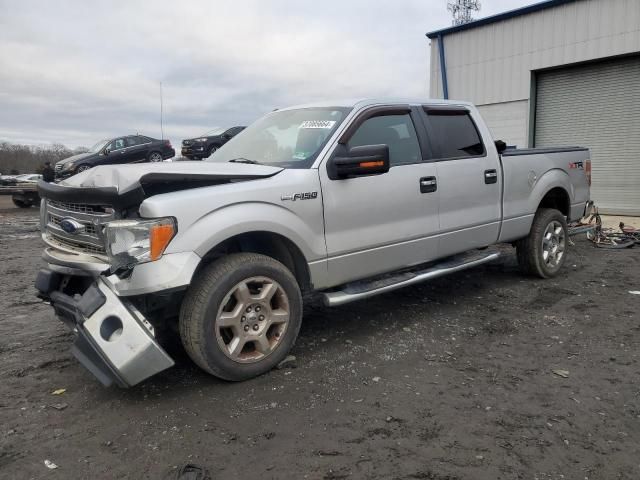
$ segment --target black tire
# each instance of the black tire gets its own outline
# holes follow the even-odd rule
[[[299,286],[294,276],[284,265],[270,257],[264,255],[251,253],[238,253],[225,256],[205,267],[193,281],[182,302],[179,324],[181,340],[188,354],[197,365],[207,372],[222,379],[232,381],[242,381],[266,373],[284,359],[294,344],[300,328],[302,316],[302,299]],[[218,337],[221,328],[217,324],[218,314],[223,302],[239,283],[254,277],[265,277],[276,282],[286,295],[289,318],[284,331],[277,339],[272,351],[262,358],[251,363],[240,363],[229,357],[229,352],[225,353]]]
[[[30,208],[33,204],[30,202],[23,200],[15,198],[12,198],[12,201],[15,206],[19,208]]]
[[[216,152],[219,147],[218,145],[212,145],[209,149],[207,153],[207,154],[206,158],[210,157],[212,154]]]
[[[568,245],[568,230],[566,220],[562,213],[555,209],[540,209],[536,212],[530,232],[528,236],[516,242],[516,248],[518,264],[523,273],[537,276],[541,278],[550,278],[556,276],[566,260],[566,249]],[[544,257],[543,238],[548,227],[554,222],[562,227],[562,233],[564,240],[562,254],[557,263],[552,265],[546,262]]]
[[[164,159],[161,153],[157,151],[153,151],[148,154],[147,159],[149,162],[156,163],[162,162]]]

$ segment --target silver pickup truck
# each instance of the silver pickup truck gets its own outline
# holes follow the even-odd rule
[[[512,150],[493,138],[474,105],[453,101],[369,101],[306,105],[269,112],[203,162],[100,166],[55,184],[39,183],[45,266],[35,280],[39,296],[51,304],[57,316],[77,334],[71,351],[105,385],[131,386],[173,365],[159,339],[178,334],[189,356],[204,370],[223,379],[238,381],[267,372],[285,358],[300,330],[304,299],[319,295],[330,308],[495,260],[504,249],[486,248],[498,243],[513,244],[522,271],[545,278],[555,276],[566,260],[567,222],[582,217],[589,194],[590,153],[584,148]]]

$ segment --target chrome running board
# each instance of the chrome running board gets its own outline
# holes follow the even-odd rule
[[[432,264],[426,268],[407,270],[400,273],[393,273],[367,280],[359,281],[344,285],[340,291],[323,292],[322,296],[326,306],[337,306],[419,283],[428,280],[487,263],[498,259],[502,254],[496,250],[480,250],[466,253],[450,257],[436,264]]]

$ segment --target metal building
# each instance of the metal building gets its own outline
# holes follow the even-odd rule
[[[494,136],[518,147],[578,145],[590,147],[592,154],[592,196],[603,213],[640,215],[640,0],[550,0],[469,23],[427,33],[431,43],[430,91],[432,98],[448,98],[472,101],[478,106]]]

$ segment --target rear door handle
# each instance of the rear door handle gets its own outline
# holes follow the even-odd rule
[[[490,169],[484,171],[484,178],[485,184],[493,184],[497,183],[498,176],[497,171],[496,169]]]
[[[430,176],[428,177],[424,177],[420,178],[420,193],[431,193],[437,191],[437,181],[435,176]]]

